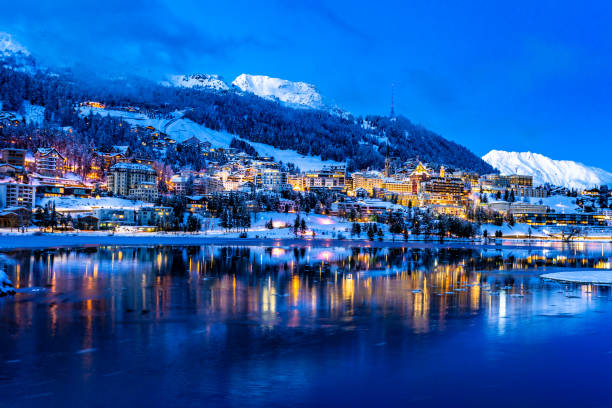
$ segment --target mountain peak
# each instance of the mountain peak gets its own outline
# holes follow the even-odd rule
[[[11,34],[4,32],[0,32],[0,55],[23,54],[26,56],[30,56],[30,52],[23,46],[15,40]]]
[[[522,174],[534,176],[534,184],[549,184],[571,188],[582,189],[597,187],[601,185],[612,185],[612,174],[602,169],[585,165],[577,162],[565,160],[555,160],[538,153],[529,152],[510,152],[498,150],[492,150],[481,158],[505,175],[514,174]]]
[[[303,82],[293,82],[288,80],[261,75],[240,74],[231,84],[238,88],[244,92],[252,93],[263,98],[277,100],[293,107],[320,109],[325,108],[322,97],[313,85]]]
[[[186,75],[173,75],[169,77],[167,81],[162,82],[163,85],[197,89],[201,88],[217,90],[228,90],[230,87],[226,84],[221,76],[213,74],[204,74],[196,73],[198,74]]]

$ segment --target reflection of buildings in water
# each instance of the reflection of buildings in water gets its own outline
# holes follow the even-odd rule
[[[506,272],[515,269],[577,266],[610,267],[610,252],[597,247],[596,256],[586,256],[574,246],[570,251],[553,248],[545,251],[486,252],[480,249],[408,248],[378,248],[206,247],[107,247],[47,251],[12,251],[7,254],[18,261],[6,267],[17,288],[42,287],[81,303],[84,322],[82,343],[84,347],[91,343],[92,319],[106,319],[111,326],[121,319],[134,319],[142,313],[157,321],[190,313],[220,320],[247,317],[266,327],[312,325],[320,325],[320,319],[353,319],[361,308],[378,311],[386,318],[400,318],[414,331],[444,330],[445,321],[462,312],[484,313],[500,333],[504,333],[519,309],[524,313],[578,313],[588,307],[588,302],[567,302],[567,306],[550,309],[550,294],[542,294],[535,298],[529,297],[529,288],[540,284],[533,274]],[[56,305],[48,309],[50,332],[57,332],[64,323]],[[32,306],[13,303],[16,320],[24,323],[33,316]],[[583,300],[602,292],[602,288],[584,286],[578,296]],[[489,295],[490,291],[499,291],[500,295]]]

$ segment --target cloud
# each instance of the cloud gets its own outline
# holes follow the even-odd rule
[[[178,16],[172,8],[157,0],[147,1],[105,1],[103,5],[69,0],[51,2],[43,1],[31,8],[24,8],[19,5],[9,5],[0,16],[0,29],[11,33],[46,64],[64,66],[78,64],[93,66],[101,70],[120,71],[124,69],[153,72],[182,71],[197,64],[204,59],[217,60],[232,59],[235,52],[245,47],[254,48],[269,46],[251,35],[241,36],[217,35],[206,30],[207,25],[198,23],[200,10],[196,10],[189,20]]]
[[[369,37],[367,32],[363,31],[352,24],[323,3],[322,1],[311,1],[311,11],[317,14],[321,17],[326,20],[331,24],[341,30],[349,34],[351,34],[362,39],[366,39]]]
[[[281,0],[277,0],[274,5],[279,8],[285,9],[289,12],[298,14],[305,13],[312,15],[325,22],[337,30],[350,35],[360,40],[365,40],[370,38],[369,34],[343,17],[332,8],[327,5],[323,0],[312,0],[305,2],[297,0],[292,2],[288,2]]]

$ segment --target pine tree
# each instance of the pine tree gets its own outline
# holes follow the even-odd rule
[[[371,242],[372,241],[374,240],[375,232],[373,227],[372,224],[368,224],[367,233],[368,238]]]
[[[298,213],[295,219],[293,227],[294,234],[297,236],[298,235],[298,231],[300,227],[300,218],[299,213]]]

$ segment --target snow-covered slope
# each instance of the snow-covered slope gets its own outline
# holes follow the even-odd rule
[[[153,119],[142,113],[134,112],[128,112],[84,106],[80,108],[80,114],[85,117],[91,113],[103,116],[119,117],[131,125],[140,126],[152,126],[167,134],[179,143],[194,136],[201,141],[207,141],[215,148],[219,147],[228,148],[233,138],[243,140],[248,143],[262,156],[274,157],[278,161],[285,163],[292,163],[304,171],[318,170],[325,166],[345,164],[331,160],[323,161],[320,156],[304,156],[293,150],[286,150],[274,147],[266,144],[249,141],[231,133],[211,129],[183,117],[183,113],[178,111],[174,112],[171,119]]]
[[[514,174],[532,175],[534,179],[534,184],[538,185],[548,183],[553,185],[562,186],[570,188],[583,189],[595,187],[602,185],[612,185],[612,174],[599,168],[587,166],[578,162],[563,160],[554,160],[540,154],[528,152],[509,152],[496,150],[492,150],[481,158],[485,161],[505,175]]]
[[[230,88],[219,75],[211,74],[195,74],[191,75],[171,75],[167,81],[162,82],[163,85],[190,88],[201,88],[217,90],[227,90]]]
[[[294,82],[282,79],[259,75],[241,74],[231,83],[242,91],[252,93],[258,96],[269,99],[278,100],[291,106],[296,107],[319,109],[324,109],[325,105],[322,97],[313,85],[302,82]]]

